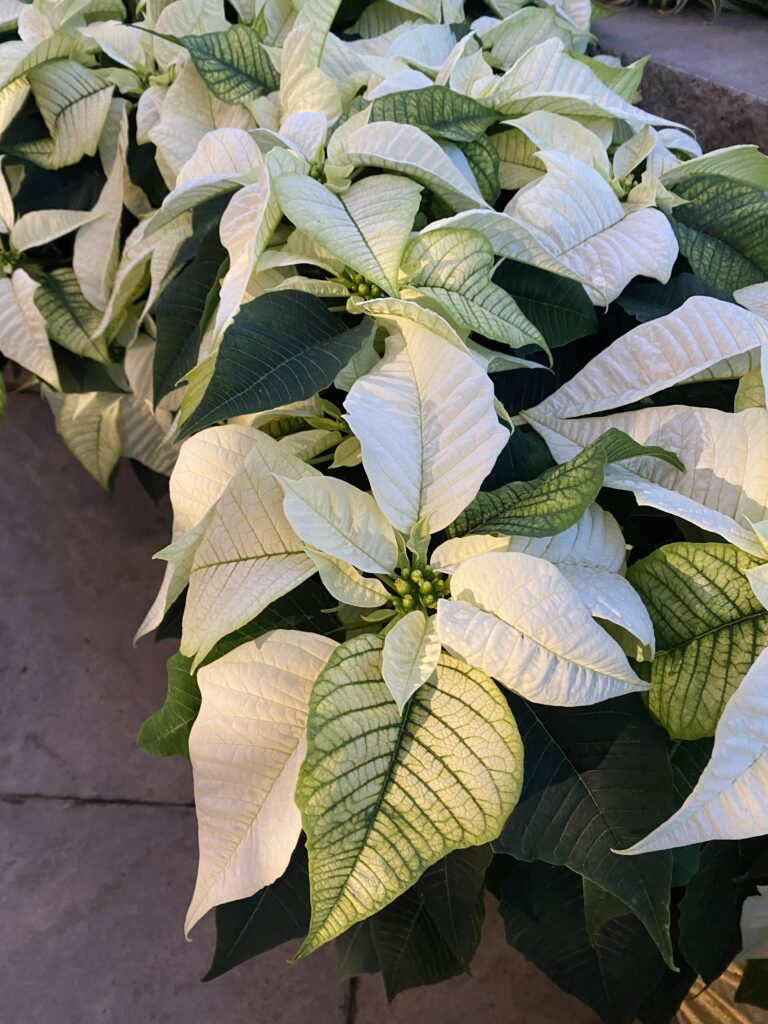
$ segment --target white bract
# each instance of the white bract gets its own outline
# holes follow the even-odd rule
[[[526,413],[525,417],[544,438],[557,462],[566,461],[610,427],[618,427],[643,444],[658,444],[678,454],[686,471],[644,456],[606,470],[606,484],[633,493],[640,504],[647,504],[679,516],[759,556],[763,550],[748,524],[765,519],[768,512],[768,471],[764,457],[768,436],[768,414],[764,406],[732,413],[706,408],[669,405],[601,415],[611,409],[637,403],[661,390],[683,383],[739,377],[756,365],[768,337],[768,320],[733,304],[702,296],[689,299],[680,309],[635,328],[608,347],[550,397]]]

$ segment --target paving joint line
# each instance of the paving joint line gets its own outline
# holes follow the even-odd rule
[[[345,1012],[345,1024],[355,1024],[357,1016],[357,997],[359,986],[359,978],[353,976],[348,983],[348,991]]]
[[[84,805],[112,805],[158,807],[189,808],[194,808],[194,801],[164,801],[144,799],[97,797],[86,797],[71,795],[32,793],[0,792],[0,802],[9,803],[16,803],[24,801],[55,801],[73,803]]]

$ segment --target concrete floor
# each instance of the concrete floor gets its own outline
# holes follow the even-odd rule
[[[467,1024],[599,1024],[593,1013],[557,990],[535,968],[505,945],[498,916],[491,910],[472,976],[403,994],[388,1009],[379,978],[364,978],[354,992],[336,983],[333,951],[327,947],[295,967],[285,963],[293,947],[279,948],[206,985],[199,984],[212,952],[212,921],[203,921],[188,944],[182,937],[182,922],[196,868],[196,838],[189,766],[180,759],[153,759],[134,747],[141,721],[161,703],[165,692],[164,663],[174,645],[146,640],[135,650],[130,640],[155,592],[163,567],[149,557],[169,539],[168,509],[156,509],[126,466],[121,467],[114,496],[106,495],[65,450],[44,404],[33,394],[10,396],[7,419],[0,427],[0,629],[3,711],[0,721],[0,1016],[2,1024],[277,1024]]]

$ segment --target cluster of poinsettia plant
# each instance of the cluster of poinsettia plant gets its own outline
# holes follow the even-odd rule
[[[487,890],[498,905],[510,943],[611,1024],[668,1022],[697,978],[711,983],[741,951],[750,961],[740,995],[767,1002],[758,884],[768,877],[768,541],[768,417],[762,357],[768,338],[768,157],[745,145],[703,155],[691,132],[635,105],[643,67],[590,56],[590,3],[432,0],[340,4],[334,0],[149,0],[128,11],[120,0],[0,0],[0,345],[14,388],[38,380],[70,451],[106,486],[122,454],[169,478],[174,521],[162,588],[138,633],[180,637],[164,706],[145,723],[138,741],[149,752],[192,759],[201,857],[186,929],[215,907],[218,939],[210,978],[285,940],[302,940],[297,957],[334,940],[342,979],[380,970],[389,995],[466,971],[479,941]]]

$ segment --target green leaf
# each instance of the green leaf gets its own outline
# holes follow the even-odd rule
[[[497,113],[470,97],[457,92],[444,85],[432,85],[421,89],[393,92],[375,99],[371,106],[370,122],[385,121],[416,126],[431,135],[457,142],[471,142],[481,136],[500,117]]]
[[[735,1001],[768,1010],[768,960],[752,960],[747,962],[742,978],[735,995]]]
[[[657,642],[657,654],[650,667],[649,709],[672,736],[689,740],[713,735],[723,709],[760,651],[768,645],[768,612],[756,598],[744,573],[760,562],[730,544],[718,543],[676,543],[665,546],[632,566],[626,576],[644,600],[653,623]]]
[[[521,749],[516,725],[497,687],[488,677],[444,654],[433,677],[418,690],[401,717],[381,677],[382,638],[363,634],[338,647],[319,676],[312,693],[307,731],[308,750],[295,791],[307,837],[313,905],[310,932],[297,955],[299,959],[392,902],[419,879],[426,869],[453,850],[487,842],[497,835],[519,792]],[[423,794],[417,803],[411,794],[417,791]]]
[[[518,535],[536,537],[552,536],[564,531],[579,521],[602,489],[606,466],[611,463],[640,455],[655,456],[675,465],[680,463],[675,456],[656,446],[643,446],[613,427],[572,459],[534,481],[514,481],[494,491],[480,492],[465,510],[447,530],[449,537],[469,534]]]
[[[652,994],[663,974],[664,964],[636,917],[626,916],[607,922],[601,930],[594,949],[590,943],[585,921],[581,880],[578,875],[563,868],[542,863],[516,864],[502,884],[500,910],[504,922],[508,942],[548,975],[558,986],[593,1008],[605,1024],[631,1024],[642,1001]]]
[[[258,34],[246,25],[236,25],[226,31],[197,35],[184,36],[179,41],[190,53],[196,69],[208,88],[215,97],[228,104],[236,104],[276,90],[279,86],[280,79],[265,47],[261,44]]]
[[[708,284],[723,289],[733,290],[763,281],[768,277],[768,207],[762,187],[716,175],[696,175],[676,184],[675,193],[687,202],[675,208],[672,222],[682,253],[688,260],[694,272]]]
[[[494,273],[494,281],[514,298],[526,317],[539,329],[551,349],[563,346],[574,340],[597,333],[598,323],[595,310],[584,288],[580,283],[539,268],[505,259]]]
[[[162,707],[145,721],[141,728],[137,741],[140,748],[146,752],[158,756],[169,756],[179,754],[189,757],[188,743],[189,733],[199,711],[201,700],[195,673],[191,672],[192,660],[178,653],[167,660],[168,679],[166,700]]]
[[[732,292],[708,284],[693,273],[681,273],[673,277],[665,284],[643,279],[632,281],[618,299],[618,304],[628,313],[642,323],[668,314],[679,308],[691,297],[697,295],[704,295],[727,301],[733,301]]]
[[[69,267],[50,272],[43,278],[34,295],[35,304],[45,319],[49,337],[55,342],[74,353],[101,362],[108,362],[109,358],[104,341],[96,337],[102,314],[86,300],[81,291],[74,273]]]
[[[277,881],[261,890],[253,896],[221,905],[215,910],[216,932],[216,945],[212,963],[203,980],[210,981],[252,958],[285,942],[304,936],[309,925],[310,907],[306,849],[302,842],[294,852],[287,870]]]
[[[593,443],[594,448],[603,450],[608,464],[642,456],[657,458],[682,471],[686,470],[678,455],[658,445],[644,445],[636,441],[626,433],[616,428],[610,428]]]
[[[178,383],[197,363],[201,339],[206,327],[206,314],[212,312],[210,299],[212,294],[218,299],[218,283],[222,274],[226,251],[219,242],[218,225],[199,239],[196,254],[190,262],[164,289],[156,308],[156,322],[157,340],[153,368],[153,395],[155,404],[176,387]]]
[[[302,292],[286,290],[263,294],[243,305],[222,339],[212,378],[199,405],[184,426],[182,436],[237,415],[260,412],[308,398],[332,383],[336,375],[359,349],[371,328],[366,320],[356,327],[345,331],[340,319],[328,312],[322,300]]]
[[[639,698],[633,695],[586,707],[550,707],[532,704],[510,693],[506,696],[518,722],[525,747],[525,781],[520,800],[493,848],[525,861],[542,860],[571,868],[623,901],[644,924],[668,963],[672,964],[672,950],[669,935],[669,895],[671,876],[671,855],[633,860],[615,855],[610,850],[624,846],[625,838],[644,835],[651,824],[663,821],[672,805],[672,781],[664,734],[650,720]]]
[[[461,147],[479,187],[482,195],[486,202],[492,205],[498,200],[501,191],[500,176],[500,158],[497,148],[485,137],[480,137],[470,142],[464,143]]]

